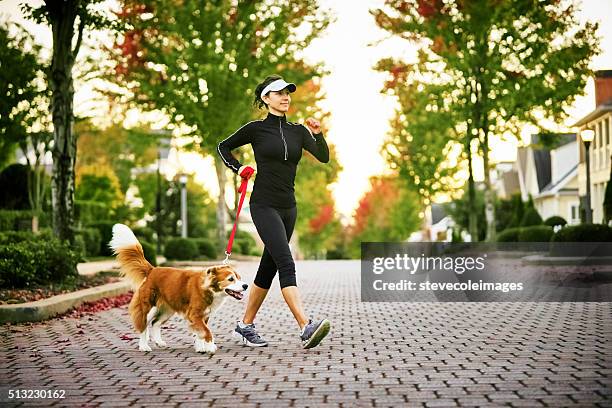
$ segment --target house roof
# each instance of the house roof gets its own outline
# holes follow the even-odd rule
[[[436,224],[445,217],[447,216],[446,212],[444,209],[443,204],[439,204],[435,203],[431,205],[432,225]]]
[[[540,193],[544,187],[551,182],[551,158],[549,150],[539,149],[533,149],[533,153],[534,163],[536,172],[538,187]]]
[[[576,164],[555,183],[550,183],[543,188],[540,192],[540,196],[550,195],[557,193],[562,190],[573,191],[577,191],[577,188],[565,189],[563,188],[577,175],[578,169],[578,164]]]

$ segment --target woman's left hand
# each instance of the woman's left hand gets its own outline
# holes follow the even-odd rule
[[[321,127],[320,122],[312,118],[308,118],[305,122],[307,127],[308,127],[313,134],[319,134],[321,131]]]

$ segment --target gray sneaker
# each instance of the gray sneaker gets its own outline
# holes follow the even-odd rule
[[[307,349],[311,348],[316,347],[329,332],[330,330],[330,322],[326,319],[317,322],[313,322],[310,318],[308,324],[304,328],[301,338],[303,346],[303,348]]]
[[[241,341],[245,345],[252,347],[263,347],[269,345],[257,332],[254,324],[249,324],[242,328],[238,324],[232,333],[233,337]]]

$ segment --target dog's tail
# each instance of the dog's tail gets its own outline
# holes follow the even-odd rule
[[[117,256],[121,269],[121,275],[125,277],[131,282],[133,287],[136,289],[148,275],[153,267],[145,258],[143,250],[141,245],[130,228],[123,224],[115,224],[112,229],[113,235],[112,239],[109,244],[110,247]]]

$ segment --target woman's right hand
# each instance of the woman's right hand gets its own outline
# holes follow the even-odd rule
[[[248,179],[255,173],[255,169],[253,167],[249,166],[243,166],[239,168],[238,173],[243,179]]]

